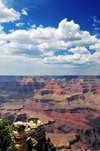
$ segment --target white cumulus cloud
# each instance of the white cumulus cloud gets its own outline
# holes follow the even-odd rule
[[[77,65],[75,66],[80,65],[80,66],[90,64],[91,60],[90,61],[91,54],[77,54],[77,53],[73,55],[60,55],[52,57],[45,57],[44,59],[44,63],[59,64],[67,64],[72,66],[73,65]]]
[[[90,49],[98,51],[100,51],[100,38],[97,43],[95,45],[91,45],[90,48]]]
[[[16,20],[20,19],[20,13],[15,11],[13,8],[8,9],[2,2],[1,0],[0,1],[0,23],[6,22],[10,22],[11,21],[12,22]]]
[[[72,67],[77,66],[86,66],[90,65],[94,63],[98,63],[99,59],[95,59],[98,57],[99,58],[100,54],[96,52],[93,54],[90,53],[89,49],[95,49],[96,51],[100,50],[100,40],[97,39],[95,35],[93,36],[92,37],[88,31],[82,31],[80,30],[80,26],[72,21],[67,22],[67,19],[64,19],[59,23],[58,28],[50,27],[46,27],[45,29],[42,25],[38,27],[37,28],[35,24],[26,30],[19,30],[11,31],[11,33],[7,34],[3,32],[3,28],[1,25],[0,41],[1,39],[0,48],[0,52],[1,52],[7,55],[24,56],[28,58],[29,61],[29,57],[42,59],[45,65],[46,64],[60,64]],[[58,51],[66,51],[60,55],[59,55]],[[69,54],[69,52],[71,52],[74,54]],[[19,27],[22,24],[18,24]],[[57,52],[58,54],[55,53]]]
[[[90,52],[84,47],[79,47],[77,46],[76,48],[72,48],[67,51],[70,52],[78,54],[89,54]]]

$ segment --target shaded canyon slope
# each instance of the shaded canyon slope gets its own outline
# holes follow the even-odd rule
[[[0,114],[1,118],[11,120],[11,122],[20,121],[26,121],[29,119],[39,119],[45,124],[47,136],[51,139],[58,150],[83,150],[81,151],[89,150],[94,151],[100,150],[100,76],[31,76],[5,77],[1,76],[0,79]]]

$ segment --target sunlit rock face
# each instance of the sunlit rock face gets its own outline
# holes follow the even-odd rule
[[[15,136],[11,138],[15,141],[14,142],[16,147],[19,148],[20,151],[28,151],[31,147],[31,149],[37,146],[39,140],[40,141],[41,141],[46,138],[45,132],[46,130],[43,124],[40,120],[36,120],[38,121],[33,122],[35,121],[30,121],[25,123],[21,121],[15,122],[14,125],[16,129],[16,131],[13,131],[13,136]]]

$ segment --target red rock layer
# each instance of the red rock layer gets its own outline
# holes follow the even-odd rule
[[[93,94],[100,94],[100,87],[98,87],[98,89],[94,91],[93,90]]]
[[[39,92],[38,94],[44,95],[47,94],[58,94],[58,95],[62,94],[63,95],[70,94],[70,92],[69,91],[65,91],[58,85],[59,84],[53,81],[52,81],[50,82],[40,91]]]
[[[83,89],[81,85],[79,84],[81,83],[73,83],[69,85],[70,89],[71,92],[75,93],[79,93],[83,92]]]

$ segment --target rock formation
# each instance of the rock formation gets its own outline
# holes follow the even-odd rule
[[[70,94],[70,92],[69,91],[65,91],[58,85],[59,84],[53,81],[52,81],[48,83],[43,89],[38,92],[38,94],[44,95],[47,94],[55,94],[59,95],[62,94],[63,95]]]
[[[25,123],[20,121],[14,123],[14,125],[16,129],[16,131],[13,131],[13,135],[12,140],[13,138],[16,147],[21,151],[27,151],[31,148],[35,148],[39,141],[40,141],[46,138],[45,131],[46,131],[44,126],[43,123],[42,124],[40,120],[37,120],[36,123],[34,121],[30,121]]]

